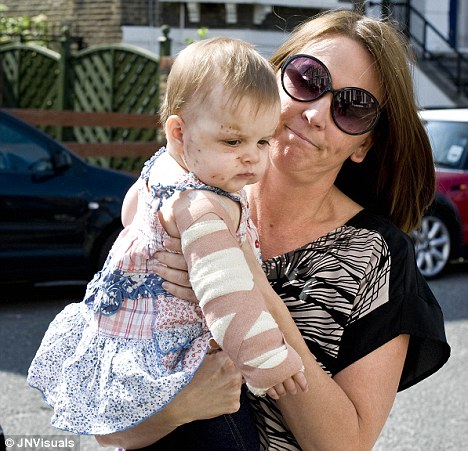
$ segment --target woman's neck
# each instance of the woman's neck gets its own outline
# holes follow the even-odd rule
[[[259,231],[262,254],[264,258],[269,258],[298,248],[325,235],[345,223],[362,208],[336,188],[331,180],[318,180],[306,183],[289,179],[281,175],[268,171],[264,178],[255,185],[248,187],[249,200],[252,218]]]

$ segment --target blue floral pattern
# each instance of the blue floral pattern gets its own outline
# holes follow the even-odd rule
[[[184,174],[173,186],[149,185],[150,172],[157,160],[166,150],[162,148],[146,163],[141,173],[142,187],[139,192],[139,213],[131,225],[122,231],[111,250],[102,270],[89,282],[83,302],[69,305],[52,321],[29,370],[28,383],[42,392],[45,400],[54,410],[52,426],[80,434],[107,434],[132,427],[161,409],[189,382],[206,355],[210,334],[200,308],[196,305],[166,293],[161,286],[162,281],[151,269],[154,263],[154,253],[164,249],[163,244],[167,234],[159,222],[157,213],[165,200],[178,191],[189,189],[210,190],[239,202],[242,208],[241,225],[237,231],[240,243],[253,233],[247,225],[248,209],[245,193],[234,195],[203,184],[193,173]]]

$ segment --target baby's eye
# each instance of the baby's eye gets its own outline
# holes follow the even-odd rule
[[[260,146],[269,146],[270,144],[269,140],[263,139],[261,140],[259,140],[258,143]]]
[[[241,142],[241,140],[237,139],[233,139],[231,140],[226,140],[225,143],[226,144],[229,146],[238,146]]]

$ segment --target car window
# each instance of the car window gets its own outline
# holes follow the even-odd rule
[[[0,172],[49,172],[53,170],[53,164],[48,149],[41,143],[34,140],[20,128],[8,123],[0,123]]]
[[[435,163],[440,166],[457,169],[461,169],[466,166],[468,155],[468,123],[462,122],[456,122],[434,121],[430,120],[425,123],[426,129],[432,145]]]

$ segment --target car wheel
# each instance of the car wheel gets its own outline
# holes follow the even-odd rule
[[[449,230],[442,218],[435,215],[423,216],[421,227],[412,233],[415,246],[417,264],[424,277],[429,278],[433,278],[439,276],[444,270],[449,262],[451,250],[451,238]]]

